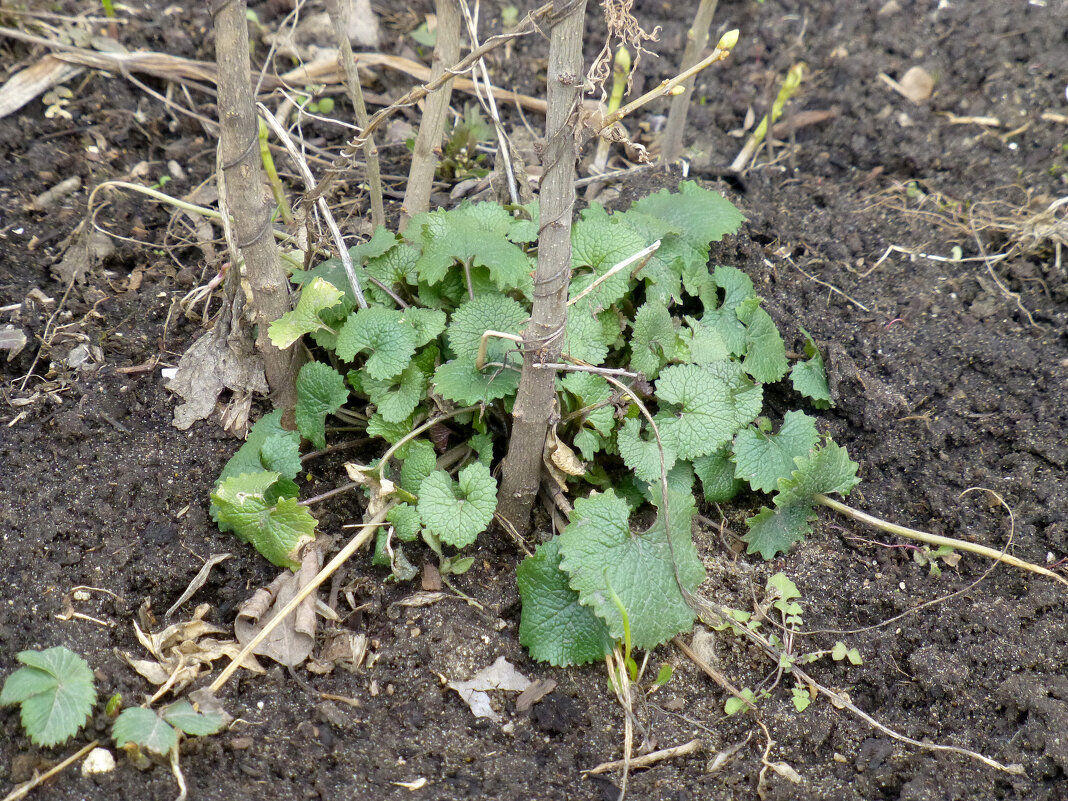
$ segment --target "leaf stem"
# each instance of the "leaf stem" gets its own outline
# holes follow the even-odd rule
[[[453,410],[428,420],[407,434],[391,446],[381,458],[379,464],[379,482],[385,482],[385,469],[390,459],[397,450],[405,444],[433,426],[443,421],[462,414],[479,410],[481,406],[475,405]]]
[[[870,515],[834,500],[822,494],[815,494],[813,501],[857,521],[883,531],[910,539],[938,546],[947,546],[955,549],[980,555],[1005,563],[1024,570],[1046,576],[1068,586],[1068,580],[1054,572],[1035,564],[1027,562],[992,548],[958,539],[945,537],[898,525]]]

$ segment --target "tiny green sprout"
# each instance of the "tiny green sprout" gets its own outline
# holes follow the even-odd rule
[[[503,29],[507,30],[515,27],[518,22],[519,9],[513,5],[508,5],[501,8],[501,24]]]
[[[670,664],[665,664],[661,665],[661,666],[657,676],[654,682],[654,688],[658,689],[666,685],[671,679],[673,675],[673,669]]]
[[[424,21],[416,28],[412,30],[408,35],[420,45],[426,47],[432,47],[436,46],[437,38],[437,29],[430,30],[426,21]]]
[[[797,712],[804,712],[812,702],[813,699],[811,694],[807,688],[800,686],[794,686],[791,690],[793,704]]]
[[[743,688],[740,692],[741,698],[734,696],[728,697],[724,703],[724,711],[726,715],[732,716],[748,708],[750,704],[755,705],[758,700],[758,696],[749,688]],[[762,692],[759,698],[763,698],[767,696],[767,692]],[[750,702],[747,705],[746,701]]]
[[[116,718],[122,709],[123,701],[121,693],[116,693],[110,697],[105,707],[105,715],[110,719]]]

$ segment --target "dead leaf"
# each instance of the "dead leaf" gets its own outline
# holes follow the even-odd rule
[[[27,337],[24,331],[11,324],[6,324],[0,327],[0,350],[8,350],[7,361],[12,361],[24,348],[28,341]]]
[[[240,337],[231,337],[227,316],[223,314],[215,328],[198,339],[181,358],[176,374],[166,384],[167,389],[179,395],[185,401],[175,408],[173,425],[180,430],[186,430],[195,422],[207,418],[214,412],[219,395],[226,389],[239,393],[254,393],[267,394],[268,388],[264,373],[262,359],[255,351],[250,340],[244,343]]]
[[[49,89],[67,81],[84,71],[83,69],[61,60],[52,55],[46,55],[31,66],[13,75],[0,89],[0,119],[14,112]]]
[[[208,559],[180,597],[164,615],[165,618],[169,617],[197,591],[206,581],[213,567],[229,558],[232,554],[226,553],[221,554],[212,554]]]
[[[478,672],[472,679],[461,682],[449,682],[448,686],[459,693],[476,717],[487,718],[499,723],[502,717],[492,708],[487,691],[503,691],[522,692],[531,685],[531,681],[521,674],[503,655],[491,665]]]
[[[521,712],[526,711],[543,698],[554,690],[557,686],[557,681],[550,679],[538,679],[531,683],[519,696],[516,701],[516,711]]]
[[[102,232],[89,226],[83,221],[68,238],[68,246],[60,262],[52,266],[51,271],[64,285],[73,282],[84,283],[86,274],[92,266],[111,256],[115,250],[111,238]]]
[[[258,590],[240,609],[235,624],[235,632],[238,642],[244,645],[251,641],[268,622],[315,577],[322,565],[322,550],[316,546],[304,550],[301,568],[295,573],[287,570],[281,574],[266,588]],[[256,647],[254,651],[284,665],[295,666],[302,664],[310,655],[314,647],[316,628],[316,594],[312,593]]]
[[[934,79],[926,70],[918,66],[914,66],[907,70],[898,82],[883,73],[879,76],[887,85],[907,99],[918,105],[929,99],[933,91],[934,85]]]
[[[318,657],[309,660],[306,666],[309,672],[322,675],[332,672],[335,667],[340,667],[350,672],[354,672],[361,664],[366,656],[368,643],[366,635],[361,633],[355,634],[350,631],[339,631],[329,636]]]

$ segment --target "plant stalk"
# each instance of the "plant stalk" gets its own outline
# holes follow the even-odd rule
[[[683,83],[684,91],[680,94],[672,97],[667,124],[664,133],[660,157],[663,162],[669,163],[674,161],[681,155],[683,136],[696,78],[692,77]],[[701,0],[692,25],[687,34],[687,39],[679,72],[684,72],[696,63],[707,45],[710,27],[719,0]]]
[[[540,484],[544,444],[554,409],[555,371],[543,363],[558,361],[567,319],[567,296],[571,273],[571,235],[577,150],[574,133],[583,72],[582,41],[586,0],[569,4],[564,0],[553,0],[556,14],[567,8],[567,16],[555,19],[550,38],[547,86],[546,142],[543,161],[545,170],[540,192],[541,222],[538,244],[538,261],[534,282],[534,301],[530,322],[524,331],[524,365],[513,413],[513,426],[507,455],[503,464],[498,512],[522,538],[529,529],[531,509]]]
[[[452,82],[446,82],[427,97],[415,142],[399,227],[402,233],[411,217],[427,211],[434,177],[438,164],[438,151],[444,135],[446,118],[451,97]],[[438,26],[432,66],[431,83],[443,76],[452,64],[459,60],[461,14],[456,0],[435,0]]]
[[[257,150],[258,125],[250,77],[250,62],[245,0],[235,0],[214,6],[220,135],[219,150],[225,182],[227,204],[233,216],[237,245],[245,262],[246,276],[251,289],[253,322],[258,325],[257,347],[263,359],[267,381],[276,407],[282,408],[287,419],[296,402],[294,349],[280,350],[268,339],[268,324],[290,310],[289,285],[272,232],[270,213],[263,196],[261,167]]]
[[[348,14],[352,12],[351,0],[345,0],[345,13],[343,13],[338,0],[327,0],[326,4],[327,12],[332,20],[339,47],[339,55],[348,93],[353,104],[357,123],[362,131],[366,131],[369,117],[366,107],[349,37],[346,31],[348,19]],[[377,147],[372,134],[369,132],[362,146],[364,155],[371,202],[372,225],[376,228],[385,225],[382,181]]]
[[[1068,580],[1054,572],[1035,564],[1027,562],[990,547],[933,534],[895,524],[873,516],[817,493],[812,499],[817,503],[840,513],[849,518],[886,532],[932,545],[950,547],[957,550],[978,554],[1024,570],[1046,576],[1068,586]]]

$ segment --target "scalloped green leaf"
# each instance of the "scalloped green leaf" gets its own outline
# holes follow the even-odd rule
[[[613,640],[604,621],[597,617],[589,607],[580,604],[579,595],[568,583],[569,577],[560,570],[560,549],[559,536],[541,545],[518,566],[516,573],[518,589],[523,602],[519,632],[520,643],[526,647],[534,659],[559,667],[589,663],[602,660],[613,647]]]
[[[785,354],[785,345],[773,320],[767,312],[759,307],[760,299],[751,297],[739,305],[736,312],[740,321],[746,326],[746,349],[743,364],[744,369],[756,380],[763,383],[774,383],[781,379],[786,373],[789,367]]]
[[[79,731],[88,720],[97,698],[93,673],[84,659],[61,645],[41,651],[21,651],[15,658],[25,666],[8,676],[0,693],[0,706],[21,704],[20,714],[22,726],[32,742],[40,746],[49,747],[65,742]]]
[[[826,409],[833,406],[833,400],[831,396],[823,358],[813,338],[805,329],[801,328],[801,332],[805,338],[804,352],[809,359],[795,363],[790,373],[790,380],[795,390],[805,397],[809,398],[816,409]]]
[[[422,253],[415,266],[420,279],[431,285],[439,283],[454,265],[463,264],[487,268],[496,288],[502,292],[517,290],[528,296],[532,288],[532,261],[525,251],[509,240],[506,235],[511,226],[511,215],[496,204],[466,204],[454,210],[432,212],[413,219],[409,227],[417,226],[421,231]],[[502,212],[507,221],[499,216]]]
[[[260,461],[267,470],[279,473],[283,478],[292,480],[299,474],[302,465],[300,456],[299,437],[296,432],[285,431],[272,434],[265,440],[260,453]]]
[[[637,419],[626,419],[617,433],[617,443],[620,454],[626,464],[640,480],[651,482],[659,481],[661,477],[661,452],[651,431],[649,440],[641,437],[642,423]],[[674,465],[677,457],[674,451],[665,443],[663,447],[663,469],[668,472]]]
[[[337,411],[346,401],[349,393],[342,375],[329,365],[321,362],[308,362],[301,369],[296,380],[297,398],[295,409],[295,422],[301,434],[320,449],[325,447],[325,416]]]
[[[477,370],[473,361],[463,360],[453,360],[439,366],[435,372],[433,382],[435,392],[443,398],[465,406],[485,403],[514,395],[519,387],[520,374],[518,371],[494,366],[487,366],[481,371]]]
[[[694,616],[679,587],[679,581],[688,592],[694,592],[706,574],[693,544],[691,525],[695,509],[692,495],[672,496],[670,508],[671,534],[670,545],[662,516],[643,534],[634,535],[629,526],[629,508],[625,499],[608,490],[576,501],[571,521],[560,536],[561,568],[569,577],[569,585],[579,593],[580,603],[589,607],[607,623],[610,635],[618,641],[624,637],[623,617],[615,600],[620,602],[627,613],[633,646],[644,649],[651,649],[693,626]]]
[[[586,372],[570,372],[561,379],[561,386],[577,399],[579,408],[598,406],[584,413],[583,427],[591,427],[602,436],[610,436],[615,427],[615,408],[606,402],[612,398],[612,387],[604,377]]]
[[[181,700],[167,706],[161,710],[160,715],[164,720],[186,734],[193,736],[205,736],[214,734],[219,732],[226,722],[222,715],[215,713],[198,713],[187,700]]]
[[[295,270],[291,280],[298,285],[306,285],[318,277],[325,280],[344,293],[343,304],[346,314],[356,306],[356,299],[340,258],[333,257],[324,261],[307,271]],[[365,294],[369,288],[368,283],[364,279],[362,265],[370,259],[380,257],[391,250],[398,242],[397,236],[381,225],[374,231],[371,240],[349,247],[349,253],[357,277]]]
[[[131,707],[122,711],[113,723],[112,736],[116,746],[120,748],[129,743],[135,744],[139,747],[161,756],[169,754],[178,744],[178,735],[174,728],[153,711],[140,707]]]
[[[398,375],[388,380],[378,380],[365,375],[360,377],[360,386],[386,422],[395,423],[405,420],[409,417],[426,395],[426,391],[428,382],[426,376],[417,364],[411,363]]]
[[[686,325],[684,329],[683,344],[680,350],[685,349],[686,353],[680,360],[702,365],[729,359],[731,355],[730,349],[720,332],[708,325],[688,315],[685,319]]]
[[[518,302],[506,295],[479,295],[464,303],[453,313],[447,329],[446,335],[450,349],[457,358],[468,360],[473,364],[477,357],[483,335],[488,329],[518,335],[522,327],[529,317],[528,311]],[[504,361],[507,352],[516,350],[517,344],[512,341],[491,336],[487,341],[487,361]]]
[[[385,252],[367,260],[366,273],[394,291],[417,284],[417,275],[415,267],[420,254],[419,250],[406,243],[400,243]],[[372,282],[367,282],[366,293],[378,303],[389,306],[395,303],[390,297]]]
[[[394,532],[401,541],[413,541],[417,539],[422,528],[421,518],[416,507],[406,503],[401,503],[391,508],[387,514],[387,521],[394,526]]]
[[[776,498],[776,503],[792,500],[806,501],[816,494],[836,493],[846,496],[860,480],[857,476],[858,464],[851,460],[846,449],[836,444],[833,440],[827,439],[821,446],[811,451],[807,455],[794,458],[796,468],[788,478],[780,478],[778,483],[780,494]]]
[[[608,354],[610,347],[605,335],[605,327],[600,319],[591,313],[589,306],[580,302],[569,310],[562,349],[562,352],[574,359],[594,365],[601,365]]]
[[[279,477],[277,472],[262,471],[228,478],[217,485],[211,496],[218,510],[220,523],[231,527],[239,538],[250,543],[265,557],[279,567],[298,567],[296,552],[302,543],[314,537],[316,522],[306,507],[300,506],[295,498],[281,498],[272,503],[266,494]]]
[[[630,343],[631,351],[630,366],[633,371],[642,373],[649,380],[655,379],[662,365],[676,357],[676,345],[678,337],[674,323],[666,306],[656,302],[646,302],[637,311],[634,318]]]
[[[371,307],[358,310],[349,316],[338,334],[336,352],[339,357],[350,362],[358,353],[369,352],[364,368],[372,378],[387,379],[397,375],[409,364],[415,352],[418,340],[415,328],[405,321],[402,311],[378,307]]]
[[[762,391],[741,373],[741,369],[735,362],[718,362],[707,366],[689,365],[673,365],[664,369],[656,383],[656,396],[662,401],[661,410],[657,417],[662,439],[682,459],[691,459],[709,454],[733,438],[736,431],[756,418],[762,405]]]
[[[707,248],[710,242],[720,240],[724,235],[735,233],[745,219],[739,210],[718,192],[705,189],[692,181],[685,181],[680,184],[678,193],[672,193],[665,189],[636,201],[633,208],[637,211],[669,222],[677,226],[681,236],[697,246]]]
[[[580,220],[572,226],[572,270],[574,276],[569,287],[569,298],[574,298],[618,263],[623,261],[645,248],[647,244],[644,237],[624,222],[622,218],[609,217],[600,206],[593,206],[584,211]],[[577,304],[592,310],[604,309],[619,301],[627,292],[631,282],[630,269],[621,269],[603,281]]]
[[[819,440],[815,419],[799,411],[786,412],[780,431],[775,434],[766,433],[755,427],[750,426],[740,431],[734,438],[733,449],[736,466],[735,477],[747,480],[753,489],[762,492],[771,492],[778,488],[779,478],[789,478],[795,469],[795,457],[806,456]]]
[[[280,349],[287,349],[302,336],[328,326],[320,319],[319,314],[322,310],[338,305],[344,293],[330,283],[319,277],[315,277],[302,291],[296,307],[269,324],[268,333],[271,342]]]
[[[413,494],[417,494],[424,479],[436,469],[436,454],[432,443],[422,439],[415,439],[408,444],[408,451],[402,462],[400,472],[400,484],[403,489]]]
[[[774,558],[776,554],[787,551],[793,544],[805,538],[812,530],[811,521],[815,519],[815,515],[809,503],[795,502],[778,505],[773,509],[763,506],[758,514],[745,520],[749,531],[741,538],[748,544],[747,553],[758,553],[766,560]]]
[[[474,462],[461,470],[454,482],[446,471],[438,470],[430,474],[421,484],[417,508],[426,528],[442,542],[457,548],[462,548],[474,542],[478,534],[485,530],[491,521],[497,504],[497,484],[487,467],[480,462]]]
[[[735,477],[735,465],[731,458],[729,445],[724,445],[711,454],[693,459],[693,469],[701,481],[705,500],[710,503],[721,503],[731,500],[744,487],[744,482]]]

